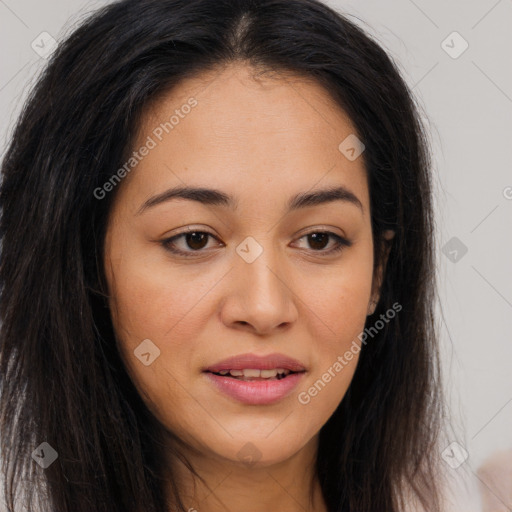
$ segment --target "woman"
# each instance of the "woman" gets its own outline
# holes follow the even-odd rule
[[[39,496],[41,510],[63,511],[264,510],[359,511],[438,510],[438,435],[442,406],[433,311],[435,301],[433,223],[428,143],[413,98],[392,61],[376,43],[345,18],[316,0],[122,0],[100,10],[60,45],[22,112],[2,167],[1,202],[1,419],[7,506],[13,512],[17,485],[29,483],[24,504]]]

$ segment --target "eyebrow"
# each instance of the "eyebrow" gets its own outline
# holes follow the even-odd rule
[[[190,200],[206,205],[227,207],[235,211],[238,205],[238,201],[234,197],[219,190],[200,187],[181,186],[169,189],[146,200],[138,210],[136,215],[139,215],[145,211],[155,206],[178,198]],[[290,198],[287,205],[287,213],[303,208],[315,206],[330,203],[336,201],[340,201],[357,206],[364,214],[363,205],[356,195],[344,186],[337,186],[310,192],[298,193]]]

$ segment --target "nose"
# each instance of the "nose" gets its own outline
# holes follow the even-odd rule
[[[231,328],[246,329],[260,335],[267,335],[278,329],[283,329],[292,325],[298,319],[298,311],[296,305],[298,298],[294,291],[289,275],[285,268],[285,263],[282,258],[278,259],[270,248],[264,248],[260,255],[253,261],[249,262],[235,253],[234,269],[229,273],[230,282],[226,288],[226,294],[221,311],[221,318],[224,324]]]

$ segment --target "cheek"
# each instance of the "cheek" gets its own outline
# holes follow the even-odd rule
[[[151,260],[144,256],[133,252],[129,257],[119,258],[114,262],[115,278],[113,282],[111,308],[117,332],[124,332],[134,339],[152,338],[162,340],[168,336],[178,343],[181,339],[190,337],[198,326],[198,305],[218,280],[205,266],[202,272],[191,273],[185,270],[179,270],[163,257]],[[197,321],[191,322],[191,317]]]
[[[371,255],[372,246],[368,244],[363,250],[348,257],[330,275],[321,286],[313,286],[315,279],[301,280],[300,295],[308,298],[304,303],[304,315],[309,319],[313,361],[312,372],[299,391],[298,400],[303,409],[302,414],[310,429],[319,428],[324,424],[337,407],[345,394],[352,380],[361,350],[365,348],[361,343],[361,335],[365,326],[368,304],[371,292],[373,259]]]
[[[317,320],[317,329],[324,334],[318,339],[330,344],[352,336],[362,329],[366,318],[371,285],[371,280],[363,276],[358,276],[354,271],[350,276],[334,278],[318,289],[305,283],[302,295],[307,298],[304,302],[304,308],[309,310],[309,316],[312,321]]]
[[[194,340],[200,340],[207,316],[201,305],[201,299],[209,289],[204,283],[194,286],[178,272],[166,277],[164,270],[143,265],[139,259],[125,259],[115,269],[115,286],[111,292],[115,296],[111,310],[118,344],[126,368],[135,386],[153,414],[176,432],[183,435],[180,417],[187,416],[187,423],[199,421],[200,410],[190,406],[191,395],[186,391],[190,375],[190,362],[198,348]],[[136,355],[143,340],[151,340],[150,350],[159,355],[153,359],[153,354],[149,355],[152,362],[146,366]]]
[[[320,353],[332,356],[332,350],[340,351],[355,338],[364,329],[372,287],[372,276],[373,262],[371,238],[360,242],[356,250],[347,253],[340,260],[338,264],[332,266],[328,272],[322,269],[308,272],[306,278],[297,279],[295,287],[296,293],[303,301],[303,313],[313,324],[311,328],[312,339],[316,341]]]
[[[139,390],[145,389],[147,398],[161,404],[178,403],[183,395],[183,383],[190,378],[190,362],[197,350],[197,342],[201,337],[207,317],[201,301],[207,290],[201,284],[196,287],[182,283],[179,276],[166,280],[156,271],[130,269],[131,265],[126,265],[118,268],[116,273],[119,277],[115,291],[115,301],[114,326],[126,366]],[[147,367],[135,356],[143,340],[151,340],[158,357]]]

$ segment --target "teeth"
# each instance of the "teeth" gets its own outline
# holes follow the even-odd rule
[[[257,369],[229,370],[223,370],[218,372],[219,374],[224,376],[229,374],[233,377],[256,378],[262,378],[267,379],[276,378],[278,374],[281,376],[291,374],[291,370],[280,368],[275,369],[261,370]]]
[[[247,378],[259,378],[261,375],[261,371],[258,369],[244,369],[243,371],[242,369],[243,376]]]

